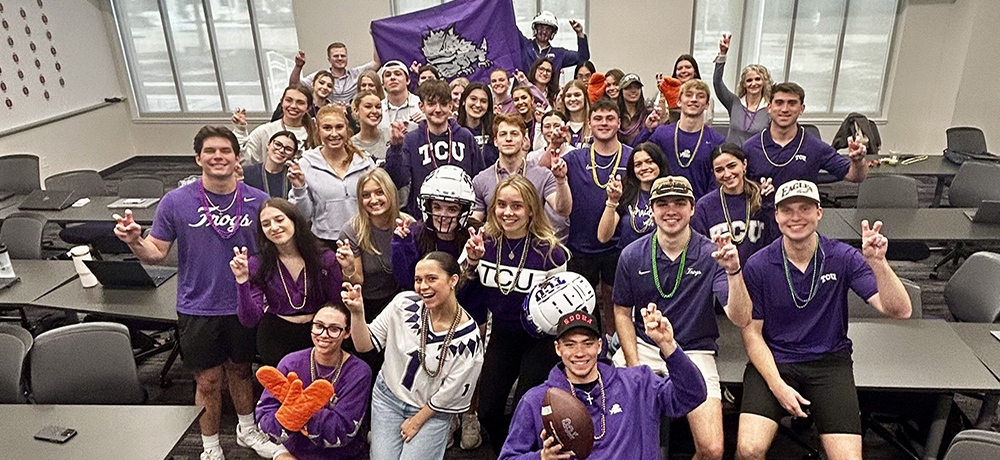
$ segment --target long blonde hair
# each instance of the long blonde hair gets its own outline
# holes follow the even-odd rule
[[[745,82],[748,72],[752,70],[758,74],[762,80],[762,91],[761,95],[763,101],[769,102],[771,98],[772,87],[773,83],[769,71],[765,66],[758,64],[752,64],[747,66],[741,71],[740,80],[738,83],[737,96],[741,98],[745,96],[747,92],[744,81]]]
[[[591,105],[589,99],[587,86],[578,80],[574,79],[568,82],[562,89],[562,96],[559,103],[563,108],[564,112],[569,120],[572,120],[572,115],[565,106],[565,101],[566,93],[572,88],[576,88],[583,92],[583,101],[584,101],[582,110],[584,115],[583,126],[581,130],[581,138],[584,142],[591,136],[589,119],[591,112]]]
[[[562,246],[549,219],[544,211],[543,203],[534,186],[528,179],[517,173],[506,177],[498,183],[488,208],[485,225],[483,231],[485,235],[496,241],[503,237],[503,229],[496,215],[496,209],[499,193],[504,187],[510,187],[516,190],[524,201],[528,214],[528,233],[537,241],[535,250],[539,251],[537,247],[541,242],[548,246],[548,250],[545,256],[551,259],[552,253],[556,248]],[[563,248],[568,255],[569,251]]]
[[[353,144],[350,139],[355,134],[351,128],[346,112],[338,104],[331,104],[321,107],[316,117],[317,123],[315,131],[318,138],[319,127],[320,121],[327,116],[337,117],[341,118],[347,127],[347,135],[345,139],[345,149],[349,156],[349,161],[353,161],[353,156],[358,156],[362,158],[366,157],[365,153]]]
[[[364,252],[381,256],[382,252],[374,244],[372,234],[374,227],[371,217],[365,209],[363,202],[363,188],[370,181],[376,182],[382,190],[387,201],[389,220],[394,223],[396,219],[402,218],[406,221],[413,220],[407,214],[401,213],[397,196],[397,189],[388,173],[383,168],[375,168],[364,173],[359,177],[357,188],[357,204],[359,212],[349,221],[356,232],[358,240],[358,245]]]

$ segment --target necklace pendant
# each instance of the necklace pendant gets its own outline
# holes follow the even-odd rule
[[[511,250],[508,255],[509,255],[509,258],[513,259],[515,258],[515,254],[514,254],[513,250]]]

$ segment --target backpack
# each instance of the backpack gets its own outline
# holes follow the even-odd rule
[[[945,148],[943,152],[945,159],[955,164],[960,165],[967,161],[1000,162],[1000,157],[988,152],[977,153],[967,152],[959,150]]]

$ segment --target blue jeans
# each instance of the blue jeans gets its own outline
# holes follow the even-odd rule
[[[443,459],[446,448],[449,429],[453,414],[437,413],[425,422],[415,437],[408,442],[404,442],[401,436],[401,425],[407,419],[417,414],[420,409],[403,402],[393,394],[384,381],[381,371],[377,376],[372,394],[371,421],[371,442],[370,460],[426,460]]]

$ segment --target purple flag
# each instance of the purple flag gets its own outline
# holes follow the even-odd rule
[[[439,6],[371,22],[371,32],[381,61],[399,60],[408,65],[414,61],[433,64],[445,79],[450,80],[459,77],[465,77],[472,81],[489,82],[489,70],[497,66],[511,71],[520,63],[520,33],[516,25],[512,0],[455,0]]]

